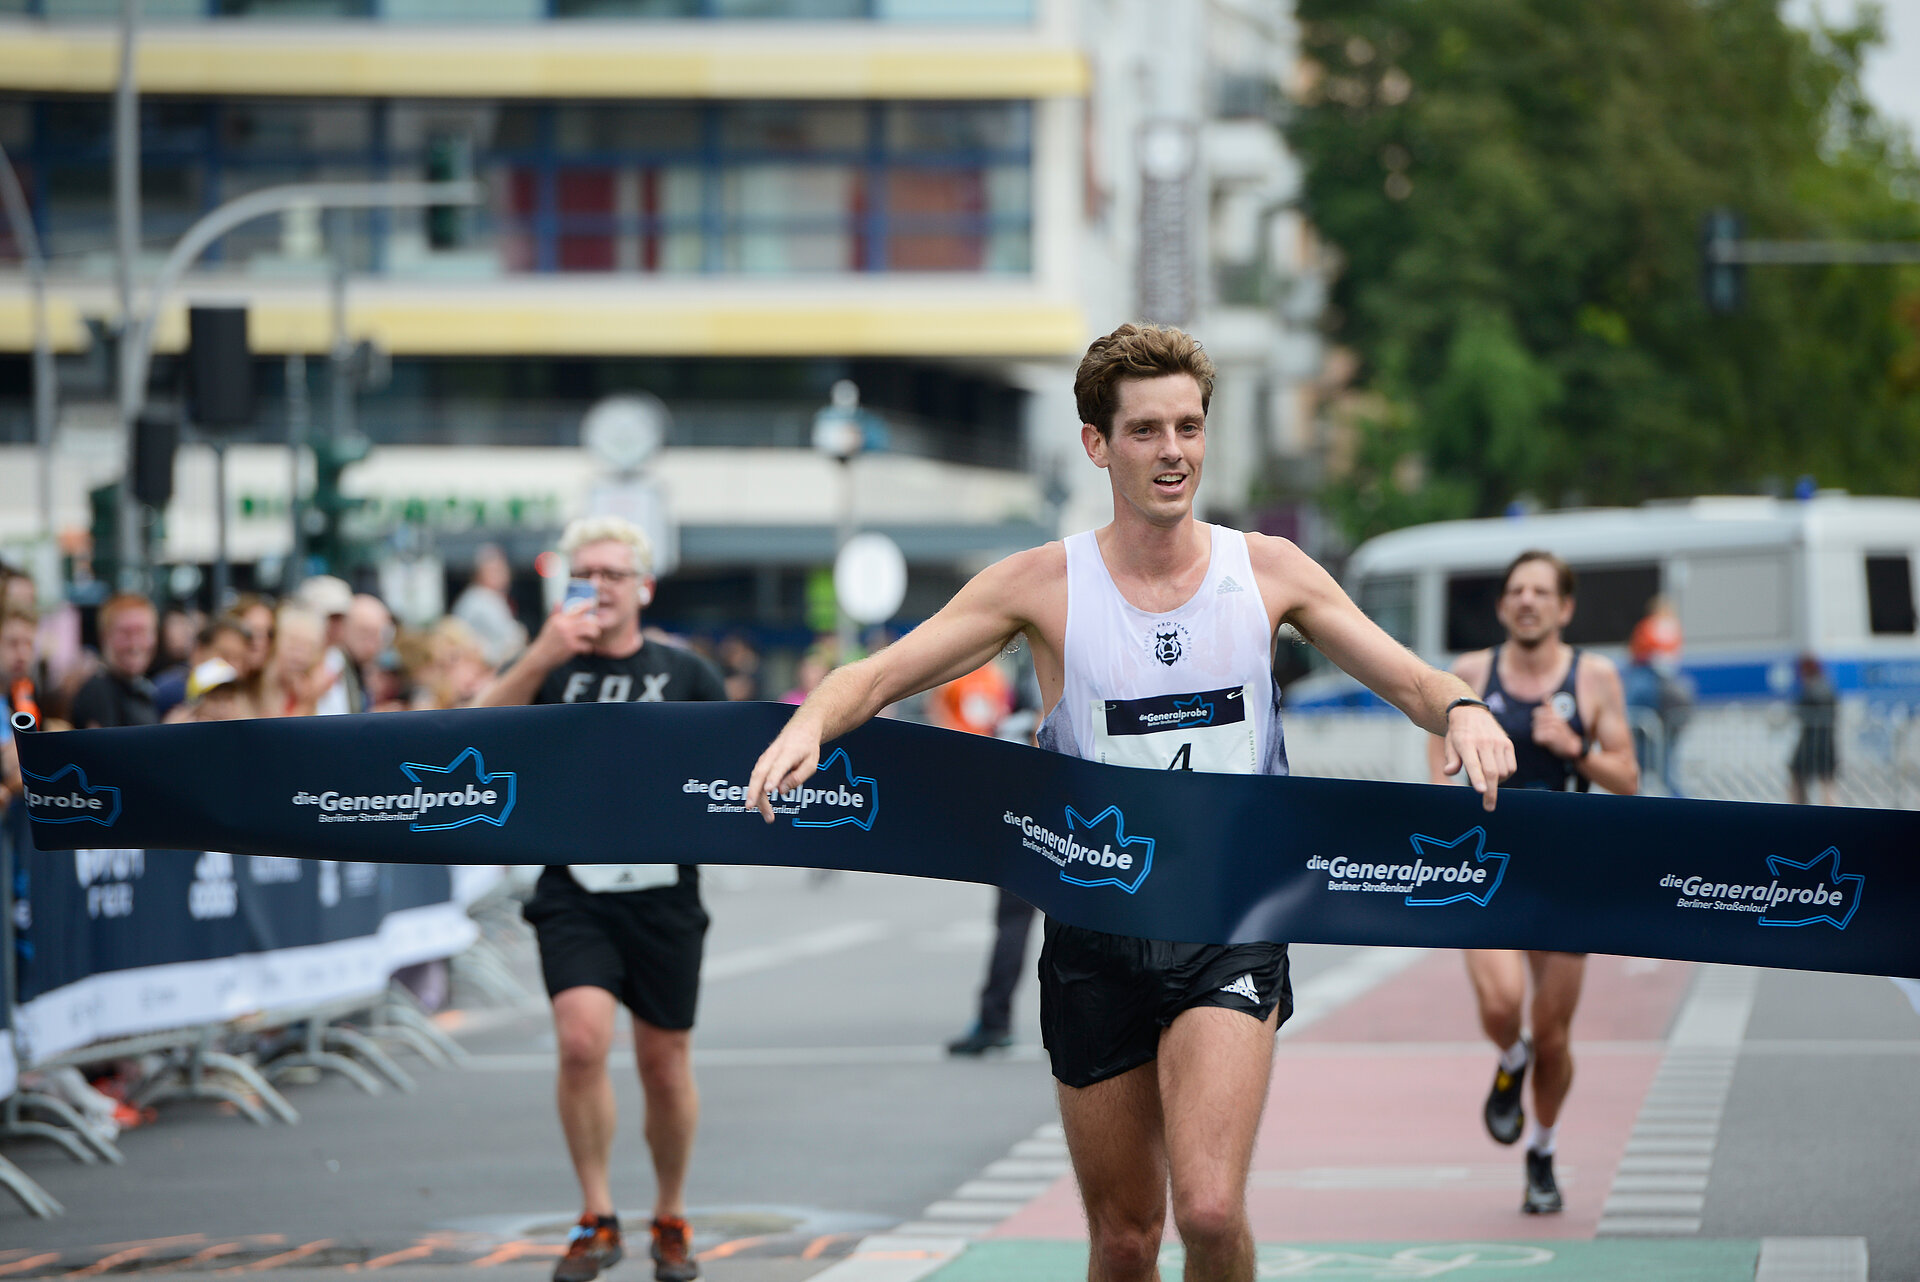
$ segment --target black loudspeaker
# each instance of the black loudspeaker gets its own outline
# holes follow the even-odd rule
[[[188,393],[192,422],[206,429],[230,429],[250,425],[254,416],[254,391],[245,307],[192,307],[189,312]]]
[[[134,496],[139,502],[156,509],[166,508],[173,494],[174,461],[179,437],[178,423],[172,417],[156,414],[143,414],[136,420],[135,429],[131,488]]]

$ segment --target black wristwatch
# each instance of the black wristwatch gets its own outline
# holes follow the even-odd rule
[[[1487,703],[1480,699],[1472,697],[1461,697],[1449,702],[1443,714],[1443,720],[1450,725],[1450,717],[1453,710],[1462,706],[1476,707],[1491,712],[1491,709]]]

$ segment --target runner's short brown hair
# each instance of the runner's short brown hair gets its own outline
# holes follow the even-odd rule
[[[1544,562],[1554,569],[1559,596],[1569,599],[1575,597],[1576,579],[1574,571],[1566,561],[1551,552],[1541,549],[1528,549],[1520,553],[1507,567],[1502,578],[1502,594],[1504,594],[1514,572],[1522,565],[1532,561]]]
[[[1216,372],[1212,361],[1195,338],[1172,326],[1125,324],[1091,344],[1077,370],[1073,389],[1082,423],[1090,424],[1109,437],[1118,405],[1118,385],[1125,380],[1148,379],[1182,373],[1192,376],[1199,388],[1203,410],[1209,405]]]

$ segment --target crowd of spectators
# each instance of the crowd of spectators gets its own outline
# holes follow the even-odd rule
[[[9,725],[15,705],[32,711],[46,729],[91,728],[268,717],[454,708],[468,705],[524,644],[529,630],[514,614],[505,558],[483,547],[470,585],[446,616],[426,626],[401,626],[379,596],[357,592],[336,576],[315,576],[284,597],[244,592],[215,614],[179,602],[162,607],[140,594],[116,594],[98,606],[88,627],[78,609],[65,601],[41,601],[33,578],[0,562],[0,810],[22,785]],[[765,698],[761,657],[746,637],[729,634],[716,646],[647,629],[656,639],[699,649],[721,667],[732,699]],[[815,682],[832,663],[827,650],[808,652],[808,676]]]

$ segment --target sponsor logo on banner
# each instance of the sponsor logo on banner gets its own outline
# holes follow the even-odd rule
[[[305,861],[293,858],[255,855],[248,857],[250,880],[255,884],[293,883],[300,880]]]
[[[70,764],[47,776],[38,775],[23,768],[21,772],[26,785],[25,800],[29,817],[35,822],[47,824],[89,822],[112,827],[121,813],[121,793],[118,787],[90,784],[85,773],[79,766]]]
[[[195,862],[194,879],[190,884],[188,894],[189,914],[195,921],[233,917],[237,910],[238,896],[233,857],[228,852],[206,851]]]
[[[1065,832],[1047,826],[1029,816],[1003,812],[1003,822],[1020,830],[1022,845],[1059,866],[1061,881],[1087,887],[1114,885],[1130,895],[1136,892],[1151,871],[1155,839],[1126,833],[1124,816],[1118,807],[1110,806],[1089,820],[1070,805],[1065,810]]]
[[[126,917],[132,913],[134,905],[134,884],[144,877],[145,851],[141,849],[86,849],[73,852],[76,880],[86,892],[87,911],[89,919]]]
[[[1450,841],[1416,833],[1409,838],[1415,858],[1378,861],[1316,854],[1307,860],[1307,869],[1328,873],[1328,891],[1403,895],[1408,907],[1439,907],[1465,902],[1486,908],[1501,884],[1509,859],[1509,854],[1485,851],[1486,831],[1478,826]]]
[[[293,796],[293,805],[316,807],[318,822],[405,822],[413,832],[448,830],[478,823],[502,827],[513,810],[516,797],[516,773],[487,770],[479,750],[468,747],[443,766],[420,763],[401,763],[399,770],[414,788],[389,792],[349,792],[338,790],[301,790]]]
[[[788,817],[795,828],[831,828],[848,825],[870,831],[878,813],[879,791],[876,778],[857,774],[845,749],[837,749],[816,767],[816,779],[808,785],[770,795],[774,815]],[[746,802],[747,784],[719,778],[709,780],[690,778],[682,786],[683,793],[707,798],[706,811],[711,814],[734,814],[751,812]]]
[[[1696,875],[1668,874],[1659,882],[1660,888],[1677,891],[1676,908],[1751,913],[1761,926],[1796,927],[1824,924],[1845,931],[1859,906],[1864,888],[1864,875],[1840,873],[1841,854],[1836,847],[1829,847],[1819,855],[1803,862],[1779,856],[1766,856],[1767,880],[1719,881]]]

